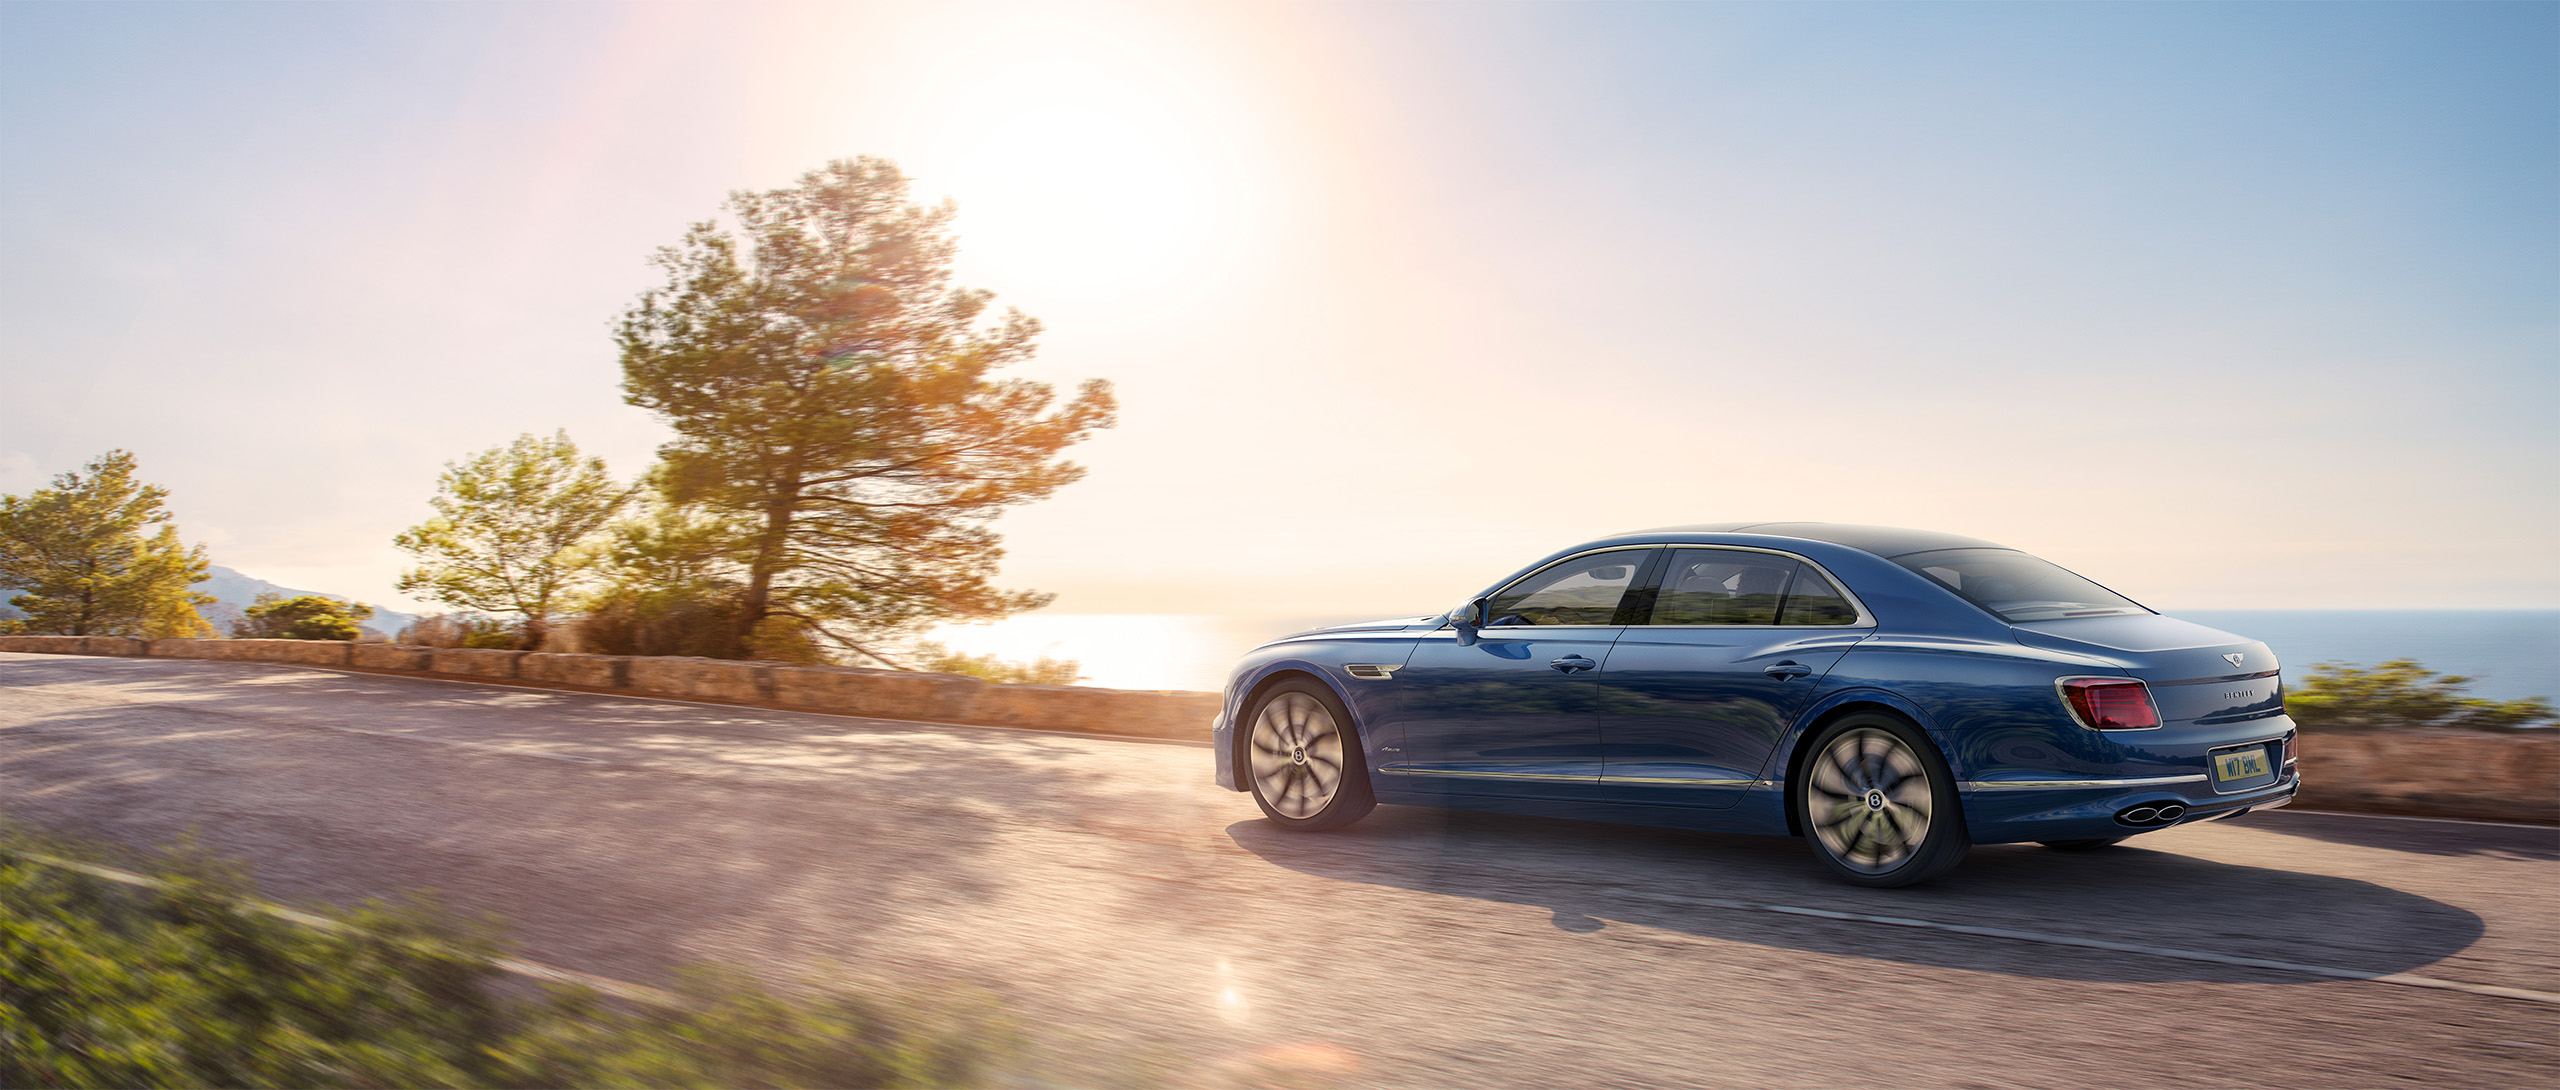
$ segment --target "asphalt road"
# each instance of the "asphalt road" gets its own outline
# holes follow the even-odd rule
[[[1211,786],[1205,748],[989,728],[925,725],[244,664],[0,654],[0,812],[37,827],[148,846],[188,831],[249,863],[270,895],[321,905],[431,888],[452,908],[504,917],[527,958],[642,983],[696,961],[743,966],[777,980],[858,977],[967,982],[999,992],[1051,1036],[1160,1058],[1179,1081],[1217,1081],[1258,1062],[1354,1085],[1511,1086],[2511,1086],[2560,1085],[2560,830],[2281,812],[2161,833],[2091,854],[1982,846],[1951,876],[1912,890],[1865,891],[1828,880],[1796,841],[1389,807],[1343,833],[1292,836],[1266,826],[1248,799]]]

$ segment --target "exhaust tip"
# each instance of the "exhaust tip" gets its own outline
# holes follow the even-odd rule
[[[2137,805],[2118,812],[2115,816],[2117,823],[2138,828],[2150,828],[2163,826],[2177,822],[2187,814],[2188,808],[2184,803],[2172,802]]]

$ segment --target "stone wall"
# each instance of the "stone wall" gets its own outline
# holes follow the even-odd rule
[[[2299,757],[2305,786],[2295,805],[2303,808],[2404,814],[2560,825],[2560,730],[2508,733],[2443,730],[2418,731],[2342,731],[2302,734]]]
[[[482,681],[508,682],[876,717],[1204,741],[1220,703],[1217,694],[998,684],[955,675],[825,666],[808,667],[682,657],[632,657],[293,640],[141,640],[112,637],[0,636],[0,651],[130,656],[301,664]],[[2297,807],[2560,824],[2560,730],[2513,734],[2454,731],[2316,732],[2303,737],[2301,757],[2305,787]]]
[[[1205,741],[1221,700],[1213,693],[1133,691],[1077,687],[992,685],[975,678],[954,675],[828,666],[809,667],[684,657],[645,657],[420,647],[390,644],[257,639],[143,640],[107,637],[0,636],[0,651],[285,663],[468,680],[540,685],[877,717]]]

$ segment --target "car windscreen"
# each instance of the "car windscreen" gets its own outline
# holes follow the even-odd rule
[[[2028,622],[2090,616],[2148,614],[2149,610],[2059,566],[2024,553],[2003,549],[1952,549],[1909,554],[1893,558],[1896,562],[1939,583],[1966,599],[2012,622]]]

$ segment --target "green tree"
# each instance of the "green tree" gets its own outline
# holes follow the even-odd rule
[[[559,607],[586,580],[599,558],[596,539],[626,505],[628,492],[614,485],[601,458],[583,457],[564,430],[547,439],[530,434],[445,468],[433,501],[436,516],[396,536],[395,545],[419,558],[419,566],[400,575],[397,589],[472,610],[517,614],[524,619],[523,646],[540,648]]]
[[[662,463],[643,478],[641,492],[645,497],[639,514],[614,526],[603,567],[605,587],[584,600],[578,631],[582,649],[609,654],[714,656],[732,647],[743,586],[737,549],[749,538],[740,521],[676,501],[668,494],[666,466]]]
[[[135,480],[136,459],[129,452],[112,449],[84,467],[86,473],[60,473],[50,487],[23,496],[0,496],[0,584],[21,591],[9,601],[27,616],[8,625],[11,631],[29,633],[176,638],[208,637],[214,631],[197,610],[215,599],[190,588],[207,576],[208,562],[202,546],[185,546],[164,504],[168,490]]]
[[[234,623],[232,633],[235,638],[270,638],[312,640],[355,640],[361,637],[360,623],[372,616],[374,610],[368,605],[340,601],[317,595],[307,595],[287,598],[271,593],[258,595],[254,604],[243,611],[243,619]]]
[[[2438,727],[2490,730],[2520,729],[2559,718],[2546,697],[2501,702],[2466,695],[2461,691],[2473,681],[2469,677],[2435,674],[2413,659],[2394,659],[2370,668],[2335,662],[2322,662],[2297,686],[2289,686],[2285,700],[2286,712],[2305,729],[2339,730]]]
[[[1046,383],[992,377],[998,369],[1032,356],[1040,324],[1015,310],[985,324],[991,293],[952,286],[952,206],[922,207],[908,202],[908,181],[890,161],[862,158],[831,163],[787,189],[733,194],[727,205],[737,233],[706,221],[655,257],[667,280],[624,313],[619,330],[626,400],[661,415],[678,435],[661,449],[674,498],[742,525],[740,596],[721,655],[746,658],[810,633],[880,660],[879,640],[945,618],[990,619],[1046,604],[1048,594],[999,590],[988,583],[1003,552],[988,524],[1006,507],[1046,497],[1084,472],[1056,455],[1114,420],[1109,384],[1091,379],[1061,406]]]

